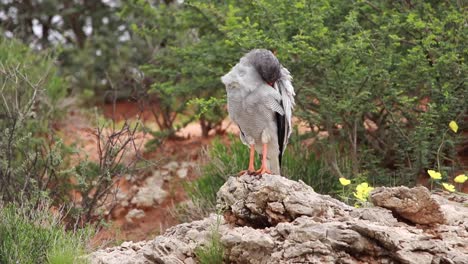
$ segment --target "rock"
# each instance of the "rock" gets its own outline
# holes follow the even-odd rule
[[[182,179],[186,178],[188,174],[188,169],[186,168],[181,168],[177,170],[176,173],[179,178]]]
[[[92,264],[108,264],[153,263],[193,263],[193,260],[196,259],[194,251],[198,247],[207,243],[213,228],[219,224],[224,224],[222,216],[213,215],[202,220],[178,225],[167,230],[164,236],[157,236],[154,240],[145,242],[137,249],[128,249],[128,245],[110,248],[97,251],[91,254],[89,258]]]
[[[162,189],[158,186],[153,186],[151,187],[144,187],[140,188],[134,197],[132,198],[131,203],[136,205],[136,206],[141,208],[146,207],[150,207],[154,205],[155,204],[160,204],[164,200],[167,195],[167,192]]]
[[[376,188],[371,194],[371,200],[374,204],[374,205],[389,209],[397,215],[415,224],[442,224],[447,222],[447,220],[442,212],[440,205],[436,200],[432,198],[430,193],[427,188],[420,186],[411,189],[402,185],[401,187],[392,188],[382,187]]]
[[[144,218],[143,217],[145,216],[145,212],[143,210],[134,208],[135,209],[130,210],[125,217],[128,222],[133,222],[134,217],[136,219]]]
[[[132,179],[132,175],[130,174],[125,174],[123,177],[126,179],[124,180],[130,181]]]
[[[322,195],[315,193],[311,187],[301,182],[289,181],[285,181],[283,177],[264,174],[260,180],[247,174],[237,178],[232,177],[221,187],[218,193],[217,209],[220,211],[225,211],[230,220],[242,225],[249,224],[255,227],[263,227],[275,225],[281,222],[289,222],[296,218],[304,215],[309,216],[319,216],[325,219],[346,215],[346,212],[351,210],[351,207],[328,196]]]
[[[125,207],[129,205],[128,198],[129,200],[129,195],[124,191],[120,189],[119,189],[116,194],[115,196],[116,202],[121,203],[119,204],[123,207]]]
[[[458,195],[458,199],[454,197],[458,202],[451,201],[441,196],[433,195],[432,198],[440,204],[441,211],[442,211],[447,223],[451,225],[455,225],[462,224],[466,222],[468,218],[468,200],[465,195]],[[456,194],[451,194],[452,197]]]
[[[161,167],[164,169],[170,171],[174,171],[178,168],[180,167],[179,163],[175,161],[172,161],[168,163]]]
[[[148,243],[145,241],[137,242],[135,243],[131,241],[129,242],[125,242],[119,247],[115,247],[97,251],[91,254],[88,258],[91,259],[91,262],[97,264],[113,263],[124,264],[146,264],[150,263],[146,259],[141,257],[141,249]]]
[[[156,186],[161,188],[164,183],[164,180],[161,171],[157,170],[154,170],[152,176],[146,178],[144,185],[148,187],[154,187]]]
[[[169,181],[172,179],[172,175],[169,171],[163,170],[162,172],[161,170],[161,175],[164,181],[168,182]]]
[[[142,187],[138,187],[132,186],[132,191],[136,191],[136,193],[130,202],[140,208],[150,207],[156,204],[161,204],[167,196],[167,192],[161,188],[164,182],[163,176],[160,171],[156,170],[150,177],[146,178]]]
[[[188,162],[187,161],[183,161],[181,164],[181,167],[184,168],[195,168],[197,165],[197,163],[192,161]]]
[[[118,189],[115,196],[116,200],[119,202],[123,201],[127,199],[127,192],[126,194],[123,190],[119,189]]]
[[[380,207],[368,208],[353,208],[328,196],[317,194],[308,186],[301,182],[295,182],[279,176],[271,175],[265,175],[261,177],[243,176],[229,179],[218,191],[218,208],[224,210],[224,216],[214,214],[202,220],[178,225],[167,230],[163,235],[134,248],[132,243],[109,249],[100,250],[90,255],[91,263],[127,263],[131,257],[133,263],[196,263],[195,249],[209,244],[213,234],[217,234],[224,249],[225,263],[417,263],[468,263],[468,218],[462,204],[448,201],[439,196],[426,196],[425,191],[419,188],[405,189],[401,187],[382,189],[377,188],[371,195],[376,197],[381,205],[386,206],[390,209]],[[417,221],[430,224],[420,228],[411,221]],[[435,215],[440,215],[443,224],[437,224]],[[418,217],[413,212],[419,212],[426,215]],[[413,200],[422,197],[430,201]],[[410,200],[415,201],[418,205],[411,205]],[[446,213],[459,212],[450,216]]]

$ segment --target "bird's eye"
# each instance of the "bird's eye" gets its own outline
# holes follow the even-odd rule
[[[246,73],[246,71],[244,70],[239,70],[238,74],[240,75],[238,76],[242,76],[241,77],[245,75]]]

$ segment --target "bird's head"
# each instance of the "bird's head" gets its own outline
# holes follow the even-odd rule
[[[243,57],[228,73],[221,78],[221,80],[225,85],[228,89],[233,88],[242,88],[250,90],[255,89],[262,80],[260,76],[254,67],[247,59],[248,58]]]
[[[255,49],[247,53],[245,56],[254,67],[264,81],[272,87],[276,81],[280,78],[281,74],[281,65],[274,53],[269,50],[263,49]]]
[[[271,51],[263,49],[256,49],[251,51],[241,58],[239,62],[225,75],[221,79],[227,88],[234,88],[243,87],[250,90],[259,87],[259,85],[267,83],[271,86],[279,79],[281,72],[281,65],[276,57]]]

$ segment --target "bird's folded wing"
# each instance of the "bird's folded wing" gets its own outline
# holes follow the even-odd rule
[[[280,114],[281,115],[285,114],[284,110],[281,104],[281,96],[278,91],[270,87],[265,84],[265,87],[260,88],[257,90],[255,95],[249,96],[246,100],[246,106],[261,106],[272,111]],[[260,112],[256,114],[261,114]],[[254,107],[257,108],[259,107]]]
[[[284,111],[284,118],[286,119],[286,123],[287,129],[286,138],[290,138],[289,137],[292,131],[292,111],[295,105],[294,95],[295,96],[294,88],[292,85],[292,77],[290,73],[286,68],[282,67],[281,71],[281,75],[280,79],[276,82],[275,87],[279,92],[281,97],[281,101],[282,107]]]
[[[292,111],[294,107],[295,103],[294,98],[295,94],[294,89],[291,82],[292,78],[289,71],[282,66],[280,79],[275,83],[275,89],[279,92],[281,99],[281,104],[284,114],[280,116],[277,116],[278,138],[278,141],[280,148],[281,155],[284,151],[289,141],[289,138],[292,132]],[[281,162],[281,156],[280,159]]]

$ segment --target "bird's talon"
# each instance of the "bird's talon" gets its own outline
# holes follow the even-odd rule
[[[245,174],[250,175],[255,175],[256,171],[252,170],[244,170],[240,171],[237,175],[238,176],[247,175]]]
[[[237,176],[241,176],[246,174],[247,173],[249,172],[247,170],[243,170],[241,171],[238,173],[237,172]]]
[[[255,171],[254,175],[262,175],[266,173],[267,174],[272,174],[271,171],[265,168],[262,168],[260,169],[256,171]]]

